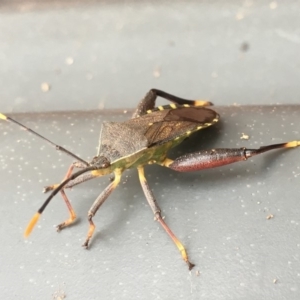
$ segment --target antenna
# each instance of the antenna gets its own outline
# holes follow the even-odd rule
[[[12,123],[16,124],[24,129],[29,132],[42,139],[50,144],[55,147],[56,150],[61,151],[81,162],[87,166],[90,164],[71,152],[67,150],[61,146],[58,145],[48,139],[31,129],[15,120],[1,113],[0,114],[0,119],[1,119],[12,122]]]

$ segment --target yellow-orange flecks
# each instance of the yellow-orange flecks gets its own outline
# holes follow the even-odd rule
[[[194,105],[197,106],[209,106],[212,104],[208,101],[202,100],[196,100],[195,102],[194,100]]]

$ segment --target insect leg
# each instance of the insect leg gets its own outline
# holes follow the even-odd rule
[[[251,157],[271,150],[280,149],[292,148],[300,146],[300,141],[293,141],[285,143],[268,145],[269,146],[263,146],[258,149],[237,148],[229,149],[219,149],[203,150],[181,156],[174,160],[169,159],[167,158],[162,164],[162,165],[170,168],[177,171],[184,172],[194,171],[211,168],[217,167],[229,164],[240,161],[246,160]]]
[[[201,106],[209,106],[214,105],[210,102],[201,100],[189,100],[181,98],[178,97],[157,89],[151,89],[140,102],[137,107],[132,117],[133,118],[139,117],[147,113],[147,110],[152,110],[155,106],[155,104],[157,96],[159,96],[163,98],[179,105]]]
[[[98,177],[100,176],[93,173],[87,173],[85,174],[84,174],[69,182],[64,188],[71,188],[84,182]]]
[[[85,168],[86,166],[80,162],[73,162],[68,169],[68,170],[64,178],[64,180],[70,177],[75,167],[76,168]],[[43,192],[44,193],[46,193],[50,191],[55,189],[59,184],[52,184],[54,185],[46,186],[44,187]],[[63,188],[68,188],[71,182],[70,182]]]
[[[95,215],[100,207],[105,201],[117,186],[119,184],[121,177],[121,172],[115,172],[115,176],[114,181],[110,183],[107,187],[97,198],[94,202],[89,211],[88,214],[89,228],[86,240],[82,246],[86,248],[88,248],[90,239],[92,238],[95,228],[95,226],[92,219]]]
[[[144,170],[143,166],[138,168],[139,179],[145,195],[150,206],[155,216],[155,218],[162,226],[167,233],[171,238],[176,245],[180,252],[184,261],[188,264],[189,270],[191,270],[194,266],[194,264],[193,264],[189,261],[187,253],[183,245],[174,234],[168,226],[163,219],[161,215],[161,211],[147,182],[144,174]]]
[[[70,216],[67,220],[56,226],[57,231],[59,231],[66,227],[75,221],[76,217],[76,214],[72,206],[65,193],[64,188],[66,188],[66,186],[60,190],[60,192],[65,203],[68,209]],[[73,162],[68,169],[68,170],[63,180],[63,181],[67,179],[71,176],[73,171],[75,167],[78,168],[84,168],[86,167],[83,163],[79,162]],[[59,184],[55,184],[50,186],[44,187],[43,193],[44,192],[45,193],[50,191],[53,190],[59,186]],[[78,180],[79,177],[74,180]],[[83,174],[82,176],[86,175],[87,174]]]

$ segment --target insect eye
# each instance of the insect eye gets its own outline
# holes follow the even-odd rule
[[[96,167],[96,169],[101,169],[106,168],[110,166],[110,162],[106,157],[102,156],[95,156],[92,160],[90,164]]]
[[[106,168],[110,166],[110,162],[106,161],[107,162],[102,162],[104,163],[100,166],[103,168]]]

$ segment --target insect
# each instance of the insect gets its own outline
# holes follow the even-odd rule
[[[42,213],[55,195],[60,192],[69,212],[69,218],[57,226],[57,231],[61,230],[75,221],[76,215],[72,206],[66,195],[65,190],[88,180],[113,173],[115,177],[112,181],[96,199],[88,212],[89,229],[83,246],[87,249],[95,230],[94,217],[101,206],[118,185],[124,170],[131,168],[137,169],[142,188],[155,217],[173,241],[190,269],[195,265],[190,261],[186,250],[182,244],[168,226],[162,217],[160,208],[147,182],[144,172],[144,167],[148,164],[157,164],[181,172],[188,172],[217,167],[236,162],[246,160],[251,157],[274,149],[293,148],[300,145],[300,141],[294,141],[264,146],[257,149],[237,148],[222,148],[203,150],[183,155],[173,160],[167,157],[168,151],[179,144],[194,132],[213,125],[219,120],[219,116],[215,111],[207,107],[213,104],[209,102],[197,100],[186,100],[156,89],[151,89],[139,103],[131,119],[124,122],[107,122],[103,123],[100,135],[98,153],[89,163],[62,147],[56,144],[29,128],[15,120],[0,113],[0,118],[14,123],[46,141],[59,150],[76,159],[70,166],[61,183],[45,187],[44,192],[52,192],[30,221],[24,233],[26,237],[30,234]],[[173,103],[169,105],[155,107],[157,95]],[[76,167],[79,171],[73,172]]]

